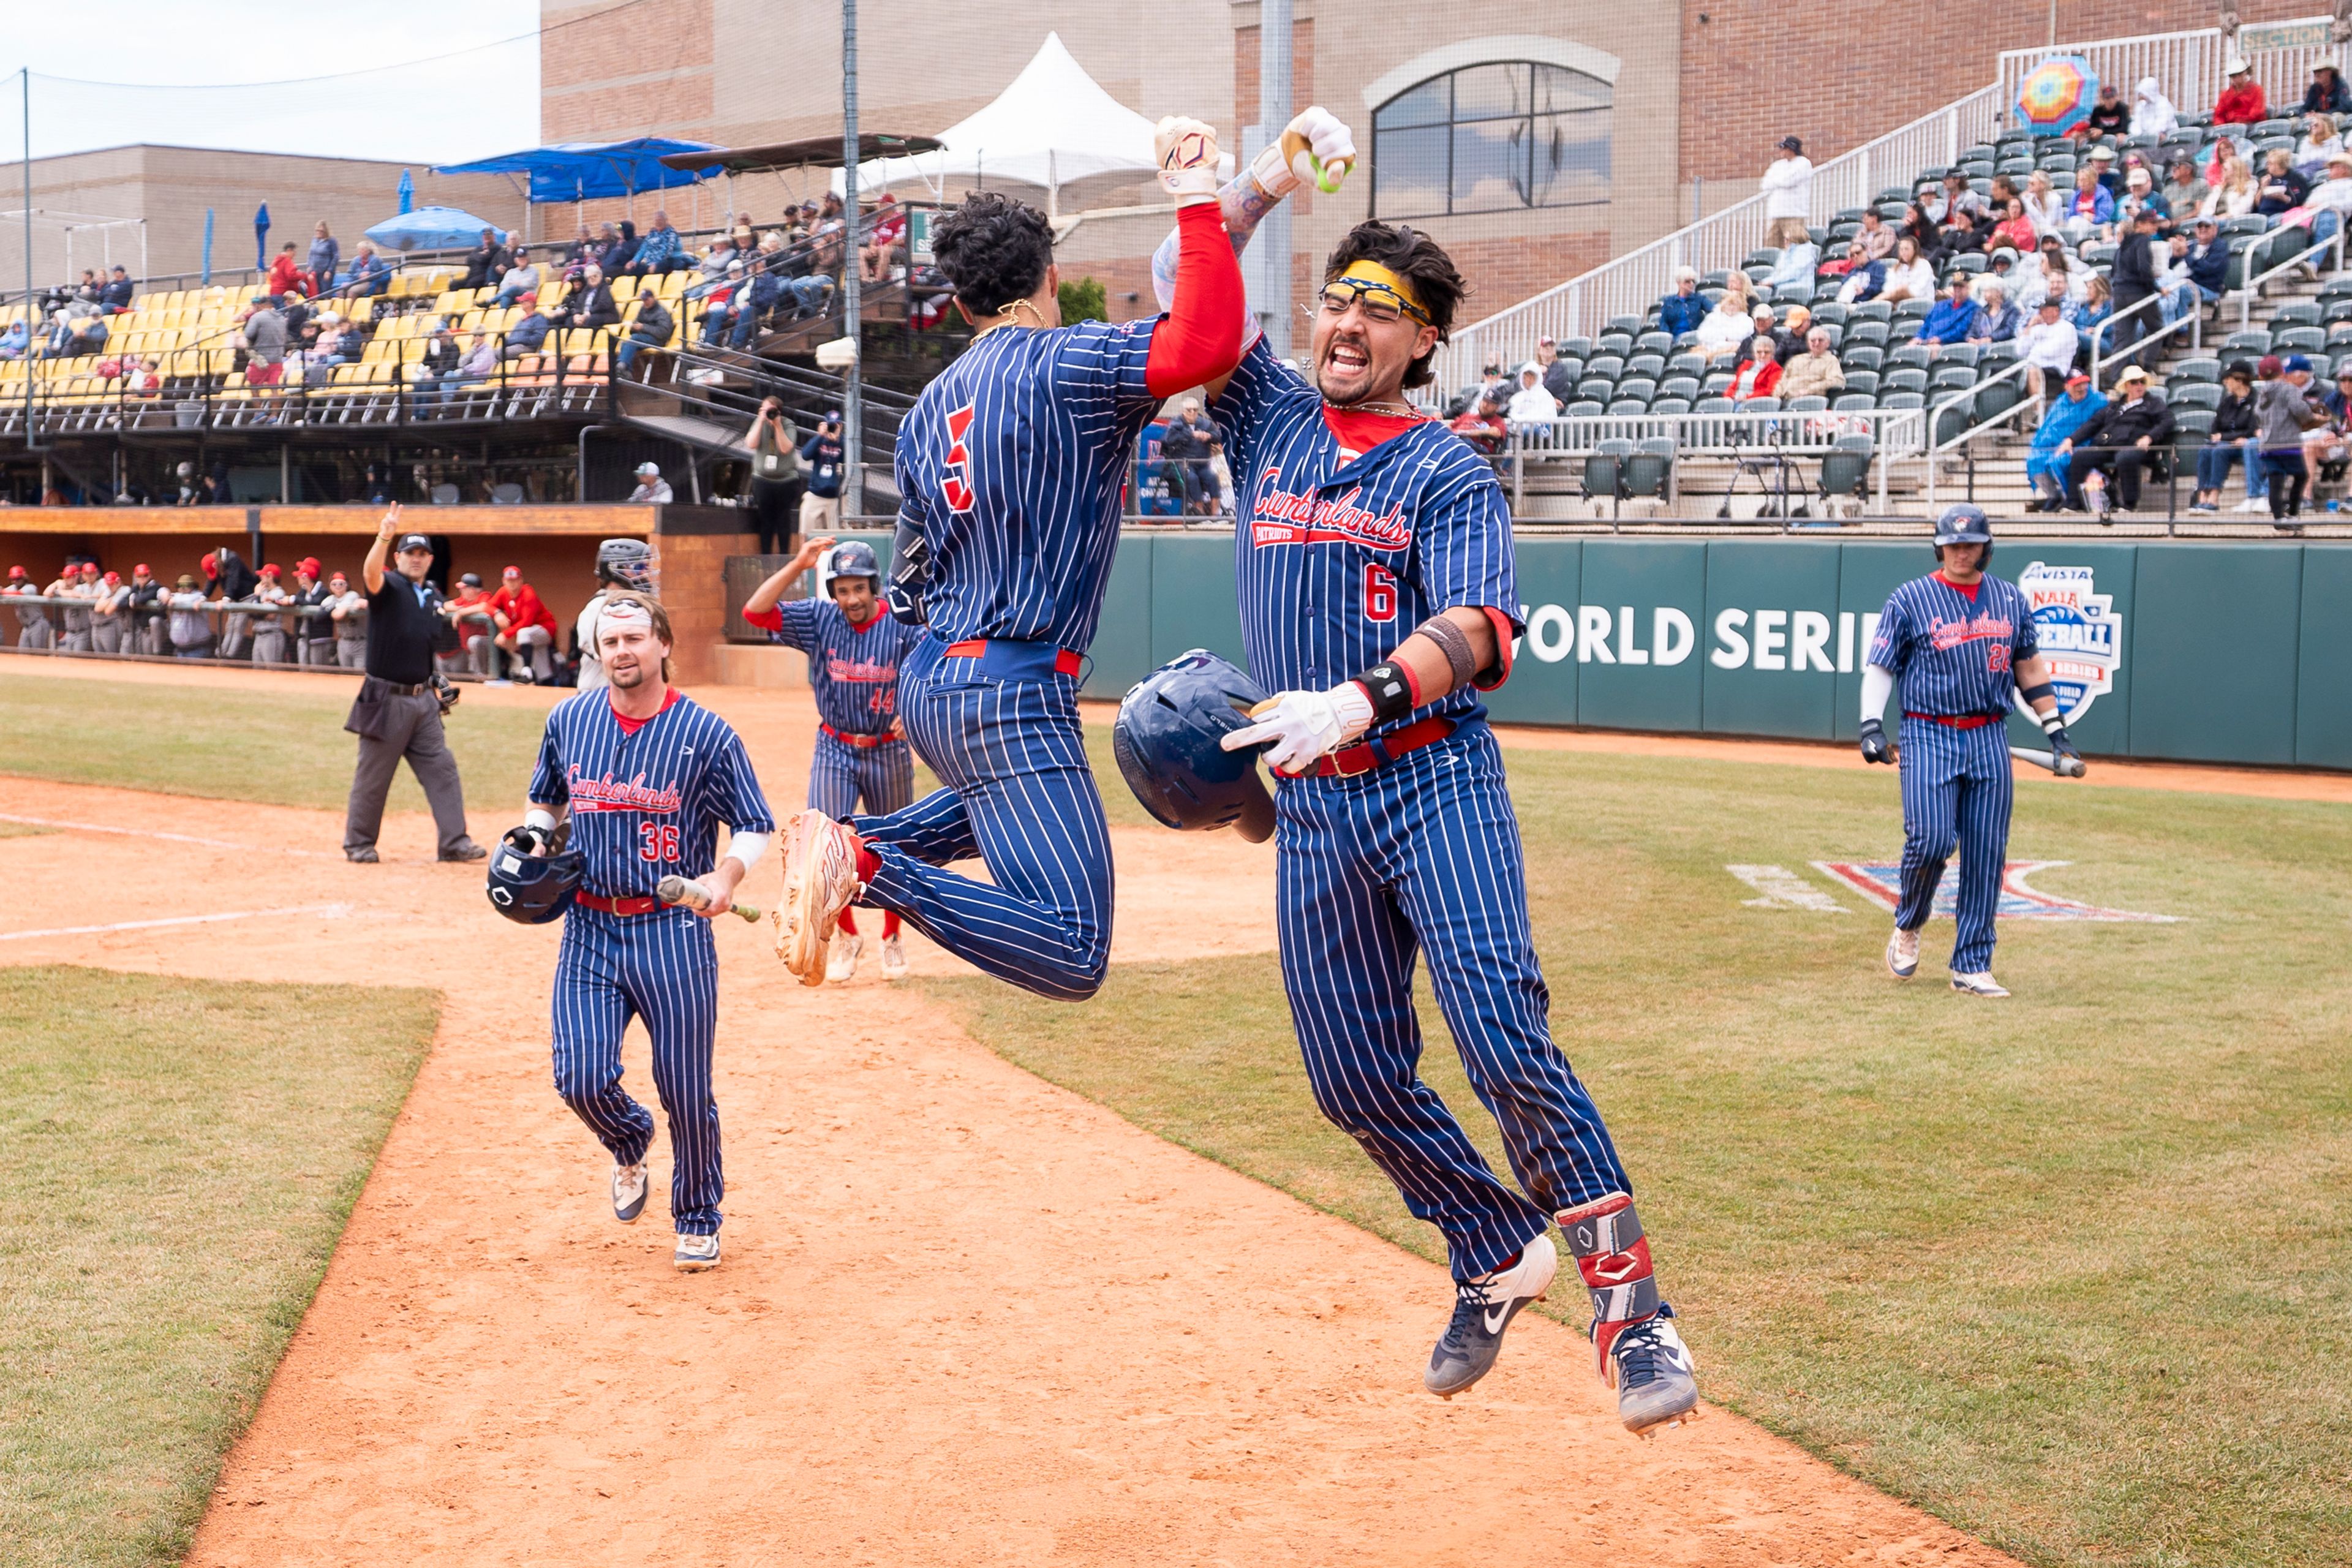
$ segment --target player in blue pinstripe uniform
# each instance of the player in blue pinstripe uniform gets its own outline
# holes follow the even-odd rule
[[[871,545],[859,541],[839,545],[828,535],[807,540],[794,559],[752,591],[743,608],[745,619],[767,631],[772,641],[808,653],[808,680],[821,720],[812,766],[807,805],[835,820],[848,820],[863,803],[867,813],[885,816],[912,804],[914,762],[898,713],[899,667],[924,634],[883,611],[880,566]],[[822,980],[841,983],[853,977],[864,946],[851,910],[843,909]],[[886,979],[901,978],[907,972],[898,912],[884,912],[879,959]],[[781,602],[786,587],[812,566],[819,567],[822,598]]]
[[[1285,985],[1317,1104],[1390,1175],[1410,1209],[1445,1235],[1458,1296],[1423,1377],[1429,1390],[1449,1398],[1486,1374],[1513,1316],[1550,1285],[1558,1258],[1548,1231],[1559,1220],[1592,1297],[1597,1370],[1618,1389],[1622,1420],[1641,1434],[1696,1415],[1695,1372],[1658,1289],[1622,1166],[1606,1127],[1549,1028],[1549,995],[1531,938],[1520,838],[1497,746],[1477,693],[1507,679],[1518,620],[1510,516],[1492,469],[1464,443],[1403,400],[1406,387],[1424,384],[1464,287],[1449,258],[1429,237],[1372,221],[1353,229],[1329,258],[1311,337],[1311,382],[1255,342],[1230,380],[1210,383],[1213,415],[1233,438],[1239,605],[1251,676],[1275,695],[1222,742],[1229,750],[1261,744],[1276,775],[1277,921]],[[1517,1184],[1498,1178],[1417,1069],[1423,1041],[1411,991],[1415,958],[1423,959],[1474,1089],[1498,1123]],[[1344,127],[1313,109],[1291,126],[1299,157],[1262,159],[1223,193],[1228,226],[1241,241],[1269,203],[1353,149]]]
[[[604,604],[596,636],[607,687],[573,695],[551,711],[530,791],[529,815],[507,843],[527,853],[546,853],[568,817],[568,848],[584,862],[581,885],[565,917],[553,984],[552,1035],[555,1089],[614,1157],[612,1194],[617,1218],[633,1222],[644,1209],[649,1183],[645,1161],[655,1130],[650,1113],[620,1087],[622,1035],[631,1016],[644,1019],[651,1039],[653,1080],[669,1126],[674,1159],[671,1205],[677,1236],[674,1261],[681,1271],[705,1270],[718,1264],[724,1186],[711,1071],[717,1010],[717,962],[709,921],[731,908],[731,891],[764,852],[775,826],[740,741],[730,726],[668,685],[669,624],[656,600],[617,589]],[[715,895],[711,907],[698,910],[662,905],[653,890],[669,874],[697,879]],[[727,856],[713,862],[719,824],[732,830]]]
[[[932,249],[980,335],[920,395],[898,436],[897,469],[902,502],[891,608],[929,629],[901,668],[900,710],[911,741],[947,787],[906,811],[840,823],[824,812],[806,811],[788,824],[777,952],[805,982],[852,900],[900,914],[935,942],[987,972],[1053,998],[1084,1000],[1099,989],[1107,963],[1112,908],[1108,831],[1080,732],[1076,685],[1116,552],[1122,498],[1136,439],[1165,397],[1230,370],[1238,353],[1243,288],[1217,205],[1214,134],[1197,121],[1167,120],[1158,128],[1162,184],[1177,196],[1182,261],[1169,314],[1150,321],[1058,326],[1058,279],[1044,215],[992,193],[976,194],[934,226]],[[986,861],[989,882],[942,868],[976,852]]]
[[[2004,721],[2013,703],[2026,710],[2049,734],[2053,755],[2080,763],[2038,646],[2031,605],[2017,585],[1986,574],[1993,542],[1983,509],[1964,503],[1946,509],[1934,535],[1938,571],[1898,586],[1889,597],[1870,647],[1862,686],[1860,750],[1871,763],[1895,762],[1882,722],[1888,696],[1900,686],[1900,777],[1906,834],[1901,894],[1885,961],[1895,977],[1908,979],[1917,971],[1921,930],[1932,911],[1937,889],[1956,845],[1959,855],[1956,942],[1950,964],[1953,989],[1985,998],[2009,995],[1990,972],[2014,790]]]

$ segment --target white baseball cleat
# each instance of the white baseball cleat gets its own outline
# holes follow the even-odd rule
[[[886,980],[901,980],[908,974],[908,964],[901,938],[898,933],[883,937],[880,954],[881,973]]]
[[[649,1175],[646,1164],[643,1161],[632,1165],[616,1165],[612,1177],[612,1196],[615,1215],[622,1223],[631,1223],[639,1217],[646,1205],[649,1188]]]
[[[719,1237],[716,1235],[700,1236],[681,1234],[677,1237],[674,1256],[674,1267],[681,1272],[705,1271],[717,1267],[720,1259]]]
[[[2000,986],[1990,972],[1955,973],[1950,979],[1953,990],[1977,996],[1991,998],[2002,998],[2011,995],[2008,990]]]
[[[1886,965],[1891,973],[1898,979],[1908,979],[1916,973],[1919,962],[1920,936],[1917,931],[1906,931],[1897,927],[1890,936],[1885,956]]]
[[[782,894],[773,916],[778,956],[787,969],[811,987],[824,984],[829,949],[840,911],[848,906],[856,893],[856,840],[852,831],[819,812],[811,809],[796,815],[787,826]]]
[[[862,953],[862,935],[836,931],[830,946],[824,978],[827,983],[845,983],[853,978]]]

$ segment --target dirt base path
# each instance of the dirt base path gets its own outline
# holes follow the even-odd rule
[[[555,936],[499,921],[480,896],[478,869],[434,865],[426,818],[388,823],[382,867],[351,868],[333,856],[340,823],[324,814],[0,778],[0,815],[82,826],[15,842],[0,963],[68,962],[226,978],[432,984],[447,994],[442,1028],[309,1313],[221,1482],[189,1562],[202,1568],[274,1564],[1169,1563],[1971,1564],[2010,1561],[1724,1412],[1646,1445],[1622,1431],[1580,1338],[1544,1319],[1520,1319],[1503,1364],[1473,1395],[1446,1405],[1420,1391],[1419,1370],[1451,1304],[1444,1271],[1156,1137],[997,1059],[912,994],[872,976],[812,993],[789,981],[751,928],[725,929],[719,1079],[730,1182],[723,1268],[691,1279],[669,1268],[666,1142],[656,1144],[654,1205],[634,1228],[610,1218],[604,1155],[552,1095],[543,1024]],[[1131,959],[1270,947],[1271,860],[1150,832],[1120,835],[1119,953]],[[780,806],[796,799],[809,728],[805,700],[744,694],[717,703],[747,724]],[[649,1100],[643,1036],[631,1036],[627,1085]],[[916,942],[915,973],[943,973],[952,961]],[[1705,1370],[1705,1304],[1693,1303],[1693,1338]],[[507,815],[478,800],[478,829]]]

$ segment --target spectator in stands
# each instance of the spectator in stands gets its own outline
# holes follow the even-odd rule
[[[194,575],[184,574],[178,577],[174,591],[156,596],[158,605],[168,612],[168,636],[173,656],[184,658],[211,658],[215,641],[211,621],[206,610],[208,601]]]
[[[2242,159],[2231,157],[2211,187],[2200,209],[2200,215],[2224,220],[2252,215],[2260,197],[2259,186],[2248,164]]]
[[[17,361],[26,357],[31,340],[29,324],[22,317],[8,322],[5,331],[0,331],[0,360]]]
[[[542,270],[526,246],[516,246],[512,263],[499,279],[496,300],[499,305],[519,301],[525,293],[535,296],[541,286]]]
[[[2083,485],[2092,471],[2113,472],[2113,506],[2101,511],[2102,521],[2114,511],[2129,512],[2137,509],[2144,471],[2174,441],[2175,417],[2163,400],[2150,393],[2147,373],[2136,363],[2126,366],[2116,382],[2117,396],[2059,447],[2068,459],[2067,503],[2076,510],[2089,510]]]
[[[739,253],[731,235],[721,235],[716,238],[710,248],[698,265],[698,278],[688,289],[688,298],[699,298],[712,289],[723,285],[731,266],[740,264],[745,258]]]
[[[739,310],[749,306],[746,269],[741,261],[730,261],[723,277],[703,298],[705,306],[701,339],[706,343],[719,343],[725,340]]]
[[[688,268],[692,264],[685,253],[682,238],[672,226],[667,211],[656,211],[651,226],[637,240],[634,258],[624,269],[640,276]]]
[[[457,395],[466,387],[486,382],[495,374],[500,362],[499,347],[495,340],[486,332],[478,331],[472,334],[454,373],[437,381],[441,402],[446,404],[455,400]]]
[[[568,282],[576,282],[583,276],[587,266],[597,259],[597,239],[584,222],[578,225],[574,239],[565,248],[562,267],[562,278]]]
[[[2333,119],[2325,114],[2312,114],[2305,118],[2301,135],[2292,154],[2293,167],[2309,183],[2324,178],[2327,156],[2344,148],[2344,141],[2337,132]]]
[[[807,488],[802,500],[801,531],[803,539],[838,530],[841,512],[841,496],[845,475],[845,447],[843,437],[842,415],[838,409],[828,409],[814,433],[801,445],[800,455]]]
[[[524,293],[519,301],[526,312],[519,321],[506,330],[502,357],[511,360],[540,353],[546,342],[551,324],[548,317],[539,309],[537,293]]]
[[[824,315],[828,308],[835,285],[832,278],[816,268],[816,247],[804,232],[786,239],[765,265],[784,281],[797,320]]]
[[[2326,179],[2307,192],[2304,205],[2312,213],[2311,233],[2314,243],[2327,241],[2342,229],[2347,213],[2352,213],[2352,152],[2340,148],[2326,158]]]
[[[1935,300],[1937,288],[1935,268],[1907,236],[1898,239],[1895,258],[1885,268],[1885,286],[1877,297],[1890,303],[1898,303],[1906,300]]]
[[[2095,354],[2104,338],[2102,330],[2113,312],[2114,305],[2110,285],[2106,275],[2085,269],[2081,295],[2069,300],[2064,310],[2067,321],[2077,329],[2080,348],[2086,354]]]
[[[858,250],[865,280],[877,283],[891,280],[895,269],[903,267],[906,257],[907,217],[892,195],[885,192],[869,212],[866,240]]]
[[[2089,139],[2128,135],[2131,115],[2130,106],[2123,100],[2118,85],[2111,80],[2102,80],[2087,118],[2074,128],[2070,134]]]
[[[341,257],[340,242],[331,235],[328,222],[320,220],[315,226],[306,261],[307,270],[312,281],[311,292],[314,296],[330,291],[335,285]]]
[[[1775,395],[1782,373],[1777,355],[1778,345],[1769,334],[1759,333],[1751,339],[1733,374],[1732,381],[1723,394],[1738,404],[1752,398]]]
[[[2156,191],[2152,173],[2143,166],[2130,170],[2126,177],[2126,194],[2116,208],[2118,226],[2127,231],[2134,219],[2141,211],[2151,211],[2157,216],[2160,229],[2170,216],[2161,197]]]
[[[338,311],[329,310],[321,313],[318,320],[318,334],[310,350],[310,363],[314,365],[330,366],[356,360],[362,350],[355,329]]]
[[[2252,77],[2248,62],[2242,57],[2232,56],[2225,64],[2227,85],[2216,100],[2211,118],[2214,126],[2253,125],[2269,117],[2263,88]]]
[[[454,379],[463,356],[451,328],[446,321],[436,325],[413,369],[410,379],[415,397],[418,402],[430,403],[446,396],[441,388],[444,383]]]
[[[622,239],[614,224],[608,222],[601,225],[586,253],[586,258],[610,276],[615,269],[615,258],[622,246]]]
[[[1998,279],[1988,277],[1978,279],[1971,291],[1978,312],[1976,320],[1967,330],[1964,341],[1981,344],[2009,342],[2018,335],[2021,322],[2021,312],[2009,300],[2006,287]]]
[[[122,264],[112,267],[110,277],[100,289],[100,302],[108,313],[121,313],[130,310],[134,294],[134,286]]]
[[[1536,352],[1536,363],[1542,368],[1544,384],[1557,402],[1564,407],[1573,397],[1574,379],[1568,363],[1559,359],[1556,339],[1549,335],[1538,336]]]
[[[647,504],[665,505],[673,503],[674,498],[671,487],[662,479],[658,465],[647,460],[635,469],[637,485],[628,499],[630,504]]]
[[[1992,247],[2008,247],[2022,255],[2032,252],[2038,241],[2039,233],[2021,196],[2010,198],[1999,222],[1994,226],[1987,242]]]
[[[1801,140],[1792,134],[1782,138],[1775,148],[1773,160],[1759,179],[1759,189],[1765,196],[1766,243],[1785,247],[1806,238],[1811,211],[1811,190],[1814,165],[1803,155]]]
[[[283,377],[283,363],[289,338],[284,316],[277,310],[274,296],[258,293],[252,298],[252,310],[241,328],[242,342],[249,355],[246,369],[246,384],[249,386],[271,386],[279,384]]]
[[[1700,324],[1693,346],[1707,363],[1734,357],[1753,334],[1752,324],[1737,294],[1727,291]]]
[[[497,630],[494,647],[505,656],[509,677],[526,684],[546,684],[552,680],[552,645],[558,624],[517,565],[508,565],[502,572],[500,588],[489,598]],[[527,664],[523,651],[530,649]]]
[[[1895,230],[1886,224],[1874,207],[1864,209],[1860,228],[1850,243],[1848,255],[1861,260],[1879,260],[1891,257],[1894,253],[1897,236]]]
[[[2198,217],[2185,255],[2189,282],[2199,299],[2207,304],[2218,303],[2221,290],[2225,287],[2230,254],[2211,216]]]
[[[297,257],[295,242],[286,241],[268,269],[267,285],[270,292],[281,298],[307,294],[310,290],[310,282]]]
[[[2352,114],[2352,89],[2347,87],[2336,65],[2328,61],[2323,61],[2311,68],[2312,79],[2302,101],[2302,110],[2307,114]]]
[[[151,355],[135,362],[125,361],[122,378],[122,390],[125,396],[145,398],[159,396],[163,387],[160,362],[157,357]]]
[[[1911,240],[1921,255],[1934,261],[1940,258],[1943,239],[1940,225],[1933,205],[1939,198],[1916,196],[1909,204],[1904,219],[1898,227],[1898,244],[1903,238]]]
[[[1843,367],[1831,346],[1830,334],[1824,326],[1813,325],[1808,329],[1803,351],[1790,358],[1783,366],[1778,392],[1785,400],[1806,396],[1832,396],[1845,386]]]
[[[1490,392],[1475,399],[1472,405],[1452,421],[1448,428],[1483,455],[1491,458],[1501,450],[1508,437],[1504,400]]]
[[[615,350],[614,360],[617,371],[625,375],[637,355],[649,348],[658,348],[667,345],[676,328],[675,319],[670,311],[663,306],[655,287],[648,282],[640,288],[638,313],[628,336]]]
[[[1777,297],[1784,290],[1810,287],[1814,280],[1820,259],[1820,247],[1807,238],[1784,248],[1763,282]]]
[[[1772,331],[1776,345],[1776,357],[1784,368],[1791,359],[1804,351],[1812,316],[1811,307],[1801,304],[1793,304],[1788,308],[1780,326]]]
[[[2189,233],[2177,230],[2162,240],[2157,257],[2156,289],[2161,299],[2160,310],[2163,325],[2168,328],[2186,319],[2200,302],[2189,272]]]
[[[478,245],[467,253],[466,270],[460,279],[457,287],[462,289],[475,289],[497,285],[512,264],[511,255],[501,243],[496,229],[485,226],[481,231]]]
[[[2105,410],[2107,399],[2092,388],[2090,375],[2074,371],[2063,382],[2063,395],[2050,399],[2031,444],[2027,466],[2028,479],[2039,498],[2032,510],[2045,513],[2060,511],[2067,502],[2072,437]]]
[[[1675,291],[1664,297],[1659,308],[1659,327],[1679,342],[1687,334],[1696,332],[1709,310],[1708,301],[1697,292],[1697,272],[1686,266],[1677,268],[1675,276]]]
[[[2256,395],[2257,437],[2264,476],[2269,484],[2269,509],[2274,522],[2299,515],[2308,478],[2303,445],[2303,433],[2326,421],[2326,411],[2307,391],[2312,378],[2310,362],[2300,353],[2284,357],[2278,376],[2263,383]]]
[[[2347,421],[2352,421],[2352,365],[2348,365],[2336,376],[2336,386],[2317,394],[2317,400],[2328,417],[2326,421],[2304,431],[2303,444],[2310,487],[2314,492],[2329,472],[2340,479],[2347,462]]]
[[[1205,416],[1200,398],[1186,398],[1176,419],[1169,421],[1160,438],[1161,477],[1171,497],[1178,500],[1186,514],[1216,515],[1221,491],[1211,459],[1223,440],[1222,430]]]
[[[1507,420],[1513,434],[1545,438],[1549,435],[1551,421],[1559,416],[1560,405],[1542,384],[1540,367],[1531,361],[1521,366],[1516,386],[1507,408]]]
[[[2028,178],[2026,189],[2022,195],[2026,215],[2034,226],[2037,237],[2060,232],[2068,203],[2067,197],[2056,192],[2047,173],[2037,168]]]
[[[619,325],[620,312],[610,284],[600,266],[592,259],[586,266],[577,285],[551,318],[560,326],[568,329],[610,328]]]
[[[2273,148],[2266,153],[2264,169],[2258,180],[2255,210],[2263,215],[2274,216],[2302,205],[2310,184],[2293,168],[2289,153],[2284,148]]]
[[[2086,164],[2078,168],[2075,174],[2075,187],[2067,203],[2062,223],[2063,233],[2075,242],[2106,232],[2114,221],[2114,200],[2100,181],[2095,169]]]
[[[2172,161],[2168,177],[2160,193],[2171,216],[2177,220],[2183,220],[2202,211],[2210,189],[2205,181],[2198,177],[2193,156],[2184,153]]]
[[[2150,309],[2145,303],[2158,293],[2158,215],[2145,207],[2134,216],[2128,231],[2119,246],[2108,276],[2114,308],[2110,342],[2116,351],[2135,346],[2158,328],[2160,307]],[[2136,350],[2126,363],[2136,364],[2143,363],[2144,353]]]
[[[2099,184],[2105,189],[2112,200],[2120,198],[2124,190],[2123,174],[2117,167],[2116,150],[2108,146],[2094,147],[2088,155],[2087,162]]]
[[[2038,402],[2052,396],[2072,370],[2081,346],[2075,330],[2063,319],[2063,300],[2047,296],[2036,307],[2033,322],[2025,328],[2018,342],[2025,367],[2024,378],[2030,395]]]
[[[356,245],[343,295],[354,299],[382,296],[388,286],[392,269],[376,252],[371,241],[362,239]]]
[[[2154,136],[2160,138],[2178,128],[2180,120],[2175,107],[2160,91],[2157,79],[2147,76],[2137,84],[2132,110],[2126,131],[2131,137]]]
[[[1770,304],[1759,300],[1751,307],[1748,335],[1750,339],[1759,334],[1772,339],[1774,345],[1774,358],[1778,363],[1780,339],[1775,324],[1775,313]]]
[[[634,267],[642,242],[632,220],[624,220],[618,225],[619,242],[604,263],[607,275],[617,278],[625,275],[635,275]]]
[[[1939,230],[1949,230],[1955,227],[1966,228],[1987,207],[1986,199],[1973,189],[1966,174],[1955,168],[1946,174],[1941,191],[1919,198],[1919,204],[1935,227]]]
[[[1955,271],[1950,278],[1948,297],[1937,302],[1927,316],[1915,341],[1927,347],[1932,357],[1941,347],[1965,342],[1977,323],[1981,310],[1971,297],[1970,279],[1967,273]]]

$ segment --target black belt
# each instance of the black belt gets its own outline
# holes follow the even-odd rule
[[[368,679],[382,689],[394,695],[412,697],[425,695],[431,689],[428,684],[404,684],[388,681],[370,675]]]

